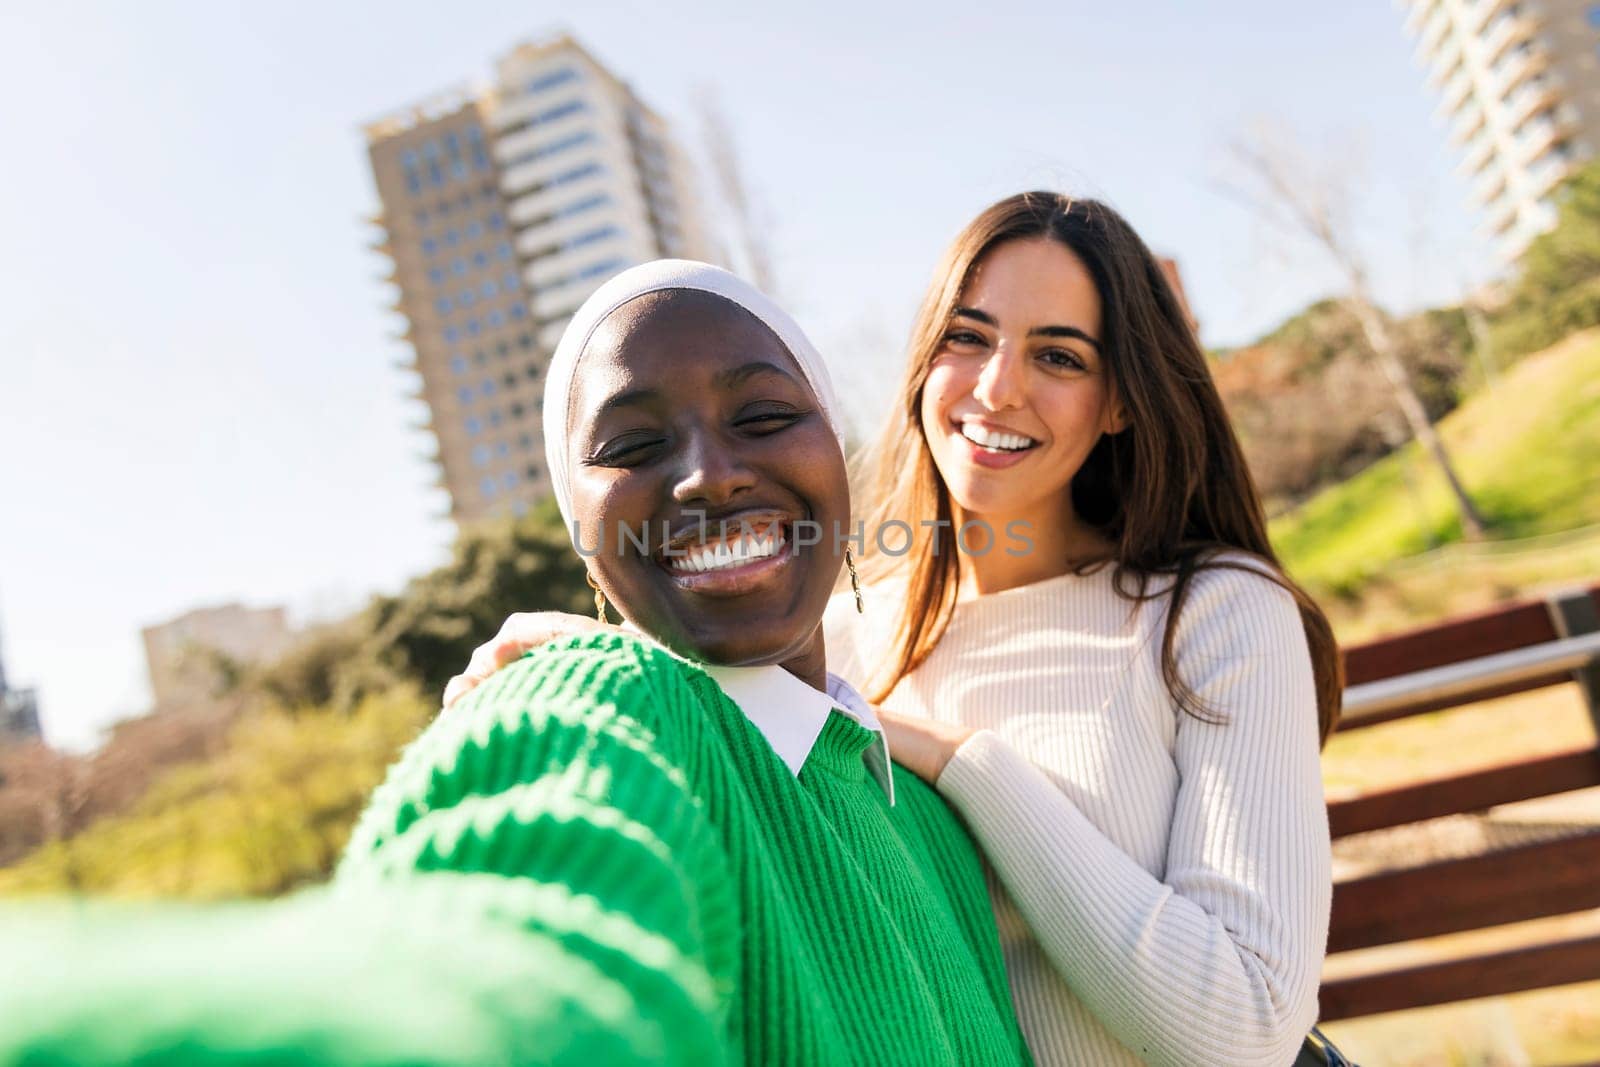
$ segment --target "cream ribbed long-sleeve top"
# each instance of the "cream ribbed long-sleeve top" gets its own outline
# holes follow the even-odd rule
[[[1288,594],[1261,575],[1210,569],[1195,577],[1175,636],[1178,671],[1227,723],[1206,723],[1178,710],[1161,679],[1159,659],[1167,599],[1137,603],[1117,594],[1107,568],[1087,576],[1067,575],[962,602],[936,651],[883,702],[884,708],[977,728],[945,768],[936,787],[966,818],[987,857],[1008,974],[1022,1027],[1040,1064],[1165,1064],[1288,1065],[1313,1022],[1331,900],[1329,835],[1320,777],[1317,717],[1310,657],[1296,605]],[[835,598],[826,619],[830,668],[860,685],[881,661],[903,600],[888,585],[866,589],[867,615],[857,616],[851,597]]]

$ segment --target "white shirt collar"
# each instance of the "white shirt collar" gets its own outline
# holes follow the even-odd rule
[[[792,773],[798,776],[832,712],[835,708],[875,734],[875,740],[863,755],[869,771],[894,805],[894,794],[887,739],[875,711],[852,686],[834,674],[827,674],[827,693],[819,692],[779,666],[733,667],[704,664],[700,665],[759,730]]]

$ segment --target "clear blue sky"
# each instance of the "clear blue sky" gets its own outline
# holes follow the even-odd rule
[[[748,179],[770,213],[782,294],[869,409],[893,375],[910,314],[943,244],[984,203],[1022,187],[1053,186],[1110,199],[1157,249],[1177,257],[1209,345],[1246,341],[1332,285],[1310,259],[1279,256],[1267,234],[1214,188],[1223,144],[1255,116],[1274,116],[1314,147],[1355,143],[1361,229],[1384,299],[1399,306],[1449,298],[1491,270],[1394,5],[1232,0],[1205,3],[902,5],[818,2],[768,9],[743,3],[196,3],[9,4],[0,16],[0,86],[5,150],[0,184],[0,619],[11,680],[39,686],[48,737],[77,747],[148,700],[137,628],[209,602],[287,603],[299,619],[342,612],[440,561],[450,538],[399,371],[364,215],[376,206],[358,124],[447,85],[490,76],[494,57],[522,38],[568,28],[668,117],[688,126],[697,89],[715,90],[739,139]]]

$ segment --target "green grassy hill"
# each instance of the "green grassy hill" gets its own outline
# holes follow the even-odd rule
[[[1439,428],[1497,543],[1542,538],[1600,523],[1600,331],[1587,331],[1523,360],[1442,420]],[[1351,604],[1392,586],[1415,584],[1415,574],[1455,572],[1455,579],[1486,577],[1496,545],[1464,546],[1454,555],[1432,551],[1460,540],[1460,525],[1443,479],[1414,442],[1272,522],[1272,538],[1291,573],[1315,592]],[[1591,574],[1595,555],[1580,535],[1568,534],[1540,556],[1571,560],[1556,567]],[[1570,576],[1523,566],[1521,580],[1548,581]],[[1500,563],[1516,554],[1498,553]],[[1427,615],[1426,604],[1413,606]]]

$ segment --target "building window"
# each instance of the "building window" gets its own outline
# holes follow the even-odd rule
[[[462,356],[453,356],[450,362],[452,373],[459,375],[466,373],[468,367],[467,362]]]
[[[431,237],[425,237],[422,242],[422,247],[424,254],[430,256],[436,253],[438,246],[437,241]]]
[[[487,326],[492,329],[496,329],[503,325],[505,320],[503,315],[499,309],[492,309],[485,317],[485,321]]]
[[[512,419],[519,419],[523,417],[525,413],[525,407],[520,403],[514,403],[510,405],[509,411]],[[508,385],[514,384],[514,380],[508,375]]]
[[[566,218],[607,204],[611,200],[607,194],[596,194],[578,200],[556,212],[556,218]]]
[[[474,220],[467,224],[465,228],[465,237],[469,240],[475,240],[481,237],[483,233],[483,227],[481,222]]]
[[[511,306],[506,312],[512,320],[520,320],[525,318],[527,314],[527,310],[525,306],[519,303]]]
[[[512,246],[507,242],[501,241],[496,247],[496,254],[499,259],[503,261],[511,259],[512,254]]]
[[[491,379],[486,379],[481,382],[479,389],[480,393],[485,397],[489,397],[495,394],[496,388],[495,382]]]
[[[523,333],[518,336],[517,341],[518,346],[525,350],[531,350],[533,346],[533,338],[531,334]]]
[[[492,212],[487,219],[487,225],[490,230],[497,231],[503,228],[504,222],[503,217],[497,212]]]
[[[467,334],[472,337],[476,337],[480,335],[481,331],[481,323],[475,318],[467,320],[466,327]]]
[[[495,354],[503,360],[508,357],[510,353],[510,346],[508,342],[501,340],[495,346]]]
[[[466,308],[472,307],[476,300],[476,295],[471,289],[462,289],[458,295],[457,302],[461,307]]]
[[[451,313],[452,309],[452,305],[450,299],[446,296],[441,296],[436,299],[435,304],[437,313],[441,315],[447,315]]]
[[[482,422],[476,417],[470,417],[465,420],[464,424],[467,433],[474,436],[480,433],[482,429]]]
[[[462,276],[467,273],[468,267],[466,260],[459,256],[452,259],[451,266],[451,270],[454,275],[458,276]]]
[[[473,254],[473,264],[475,268],[482,269],[488,265],[488,258],[485,252],[479,250]]]
[[[563,250],[570,250],[578,248],[619,235],[621,230],[612,224],[574,236],[563,244]]]
[[[447,343],[455,344],[460,338],[461,334],[460,330],[456,325],[452,324],[445,327],[443,333],[444,338]]]
[[[515,292],[519,286],[519,275],[514,271],[506,271],[502,277],[502,283],[507,292]]]
[[[525,451],[530,450],[533,446],[533,440],[530,434],[524,433],[519,436],[519,445],[521,449]]]
[[[536,480],[539,476],[539,469],[536,465],[530,464],[526,466],[524,473],[526,477],[531,481]]]
[[[514,375],[510,373],[506,373],[502,380],[506,389],[514,389],[516,384],[516,380]],[[513,416],[517,414],[516,409],[517,405],[513,405]]]
[[[567,171],[554,177],[547,183],[547,187],[556,187],[578,181],[601,174],[605,168],[597,162],[592,162]]]
[[[532,79],[525,86],[525,93],[534,94],[565,84],[577,81],[579,76],[575,69],[568,67],[564,67]]]
[[[472,403],[474,396],[473,390],[469,387],[464,386],[459,388],[457,393],[459,402],[464,405],[468,405]]]
[[[1600,4],[1592,4],[1587,11],[1587,20],[1589,25],[1593,28],[1600,29]]]
[[[486,445],[478,445],[472,449],[471,457],[473,465],[479,467],[487,466],[492,459],[490,448]]]
[[[514,471],[507,471],[502,477],[502,484],[507,491],[514,489],[518,481],[517,473]]]
[[[497,283],[492,277],[484,281],[480,288],[480,296],[485,299],[490,299],[498,295],[499,291],[499,287]]]
[[[498,409],[492,409],[489,413],[489,425],[493,428],[497,428],[501,425],[503,420],[501,413]]]
[[[428,270],[428,277],[430,282],[435,285],[439,285],[443,283],[445,279],[445,273],[442,268],[435,267]]]
[[[496,494],[496,485],[495,480],[491,477],[484,477],[479,485],[483,495],[486,500],[492,500]]]

